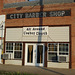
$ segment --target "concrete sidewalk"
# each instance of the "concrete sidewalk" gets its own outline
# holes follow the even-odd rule
[[[57,69],[51,68],[37,67],[28,66],[24,66],[10,65],[6,65],[0,64],[0,70],[6,71],[17,72],[23,72],[35,74],[42,75],[75,75],[75,69]]]

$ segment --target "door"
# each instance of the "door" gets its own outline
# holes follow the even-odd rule
[[[34,66],[44,66],[44,44],[26,44],[25,55],[25,65]]]

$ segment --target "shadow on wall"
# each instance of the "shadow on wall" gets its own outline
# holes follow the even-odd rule
[[[42,27],[43,23],[43,17],[40,17],[39,20],[39,28]],[[43,0],[40,0],[40,12],[43,12]],[[42,38],[42,35],[38,35],[38,42],[41,42]],[[42,30],[39,30],[39,33],[42,33]],[[43,16],[43,15],[44,14],[40,15]]]

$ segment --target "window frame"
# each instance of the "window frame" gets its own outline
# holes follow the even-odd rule
[[[68,53],[69,56],[69,43],[59,43],[59,44],[68,44],[68,52],[64,52],[62,51],[62,53]],[[60,51],[59,51],[59,54],[60,56],[67,56],[67,54],[65,55],[64,54],[60,54]],[[59,46],[60,46],[60,45]],[[59,47],[60,48],[60,47]]]
[[[6,52],[7,51],[6,48],[6,44],[8,43],[9,45],[8,41],[7,43],[5,43],[5,49],[5,53],[9,54],[12,54],[12,59],[16,60],[17,59],[19,60],[23,58],[23,43],[21,43],[22,45],[22,50],[21,51],[19,50],[15,50],[15,44],[17,43],[13,43],[13,50],[12,51],[14,52],[11,53],[10,52]],[[21,58],[17,58],[16,59],[14,55],[15,55],[14,51],[15,52],[21,52]],[[19,43],[20,43],[20,42],[19,41]],[[9,49],[9,51],[10,51],[10,50]]]
[[[49,44],[54,44],[54,43],[49,43],[47,44],[47,61],[50,61],[50,62],[58,62],[59,59],[59,56],[68,56],[69,57],[69,43],[57,43],[57,61],[49,60],[49,56],[48,55],[49,53],[52,53],[49,50],[48,46]],[[68,55],[59,54],[60,52],[59,52],[59,44],[68,44]],[[55,43],[56,44],[56,43]]]
[[[56,60],[49,60],[49,58],[48,54],[51,53],[57,53],[58,49],[57,47],[57,51],[49,51],[49,49],[48,47],[47,54],[47,61],[52,61],[56,62]],[[49,45],[50,44],[55,44],[59,45],[56,43],[48,43],[47,48]]]
[[[14,53],[13,52],[13,50],[14,49],[10,50],[9,48],[12,47],[10,46],[9,45],[14,43],[7,43],[4,45],[6,45],[5,48],[6,53],[10,53]],[[8,44],[8,49],[7,51],[7,44]],[[9,52],[6,52],[8,51],[9,51]],[[11,52],[10,51],[11,51],[12,51],[12,52]],[[13,45],[12,46],[13,47]]]
[[[19,52],[23,53],[23,44],[22,46],[22,50],[15,50],[15,46],[17,46],[15,44],[17,44],[17,43],[14,43],[14,51],[14,56],[16,51],[17,52]],[[14,57],[14,59],[22,59],[22,55],[21,58],[15,58],[15,56]],[[23,43],[18,43],[18,44],[22,44]]]

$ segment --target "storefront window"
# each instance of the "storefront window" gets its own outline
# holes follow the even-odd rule
[[[15,43],[15,50],[22,50],[22,43]]]
[[[14,55],[14,58],[21,58],[22,56],[22,43],[15,43]]]
[[[68,51],[69,53],[68,49],[69,50],[68,48],[68,44],[61,44],[63,43],[59,44],[59,55],[68,55]]]
[[[48,60],[53,61],[57,61],[57,43],[49,43],[48,46]]]
[[[69,44],[67,43],[49,43],[48,46],[48,61],[57,62],[59,62],[59,58],[60,56],[63,57],[67,57],[69,54]],[[66,61],[65,60],[65,62],[66,62]]]
[[[49,45],[48,43],[48,47],[49,49],[47,50],[52,51],[57,51],[57,43],[50,43]]]
[[[13,43],[6,43],[6,52],[9,53],[13,53]]]
[[[57,53],[50,53],[49,51],[48,56],[48,60],[53,61],[51,62],[56,61],[57,61]]]
[[[21,59],[22,57],[22,43],[6,43],[6,53],[11,53],[13,56],[12,55],[13,59]]]

